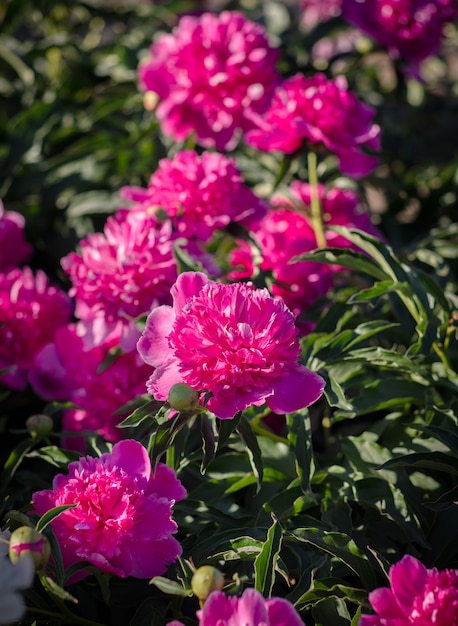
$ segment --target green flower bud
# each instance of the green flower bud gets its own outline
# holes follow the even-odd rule
[[[222,590],[224,583],[224,575],[218,570],[211,566],[202,566],[195,571],[191,581],[191,588],[196,597],[203,603],[205,601],[212,591],[218,590]]]
[[[195,408],[198,404],[199,400],[199,396],[198,392],[186,383],[176,383],[170,388],[168,396],[168,401],[172,408],[176,409],[178,411],[186,411]]]
[[[47,415],[43,414],[37,414],[29,417],[26,421],[26,426],[32,438],[37,439],[43,439],[49,436],[53,429],[53,421],[51,417]]]
[[[22,526],[15,530],[11,535],[9,545],[9,555],[11,562],[16,563],[25,554],[32,556],[36,569],[41,569],[45,567],[51,555],[51,549],[49,541],[43,534],[28,526]]]

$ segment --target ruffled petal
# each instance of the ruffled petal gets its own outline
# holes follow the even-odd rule
[[[301,365],[297,365],[296,369],[293,369],[286,372],[272,384],[274,391],[273,395],[266,400],[267,404],[275,413],[282,414],[290,413],[312,404],[319,399],[323,392],[325,386],[325,382],[322,377]]]

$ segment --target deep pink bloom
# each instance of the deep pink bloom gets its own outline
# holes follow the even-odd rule
[[[56,330],[69,322],[72,312],[72,305],[68,296],[57,287],[50,284],[46,275],[40,270],[34,274],[28,266],[22,269],[15,269],[5,274],[0,274],[0,370],[7,367],[9,371],[0,377],[2,383],[14,389],[24,389],[27,384],[28,375],[38,351],[45,345],[53,340]]]
[[[234,160],[217,153],[204,152],[200,157],[195,151],[184,150],[171,159],[162,159],[157,170],[151,177],[147,189],[135,187],[124,187],[121,191],[123,198],[134,202],[148,212],[164,212],[172,220],[174,227],[180,235],[190,238],[196,237],[204,242],[210,239],[215,229],[223,228],[231,222],[241,222],[248,226],[253,219],[262,217],[266,210],[264,203],[246,186]]]
[[[165,133],[180,141],[194,133],[199,144],[205,147],[230,150],[235,147],[240,133],[254,127],[247,114],[251,112],[262,113],[267,107],[278,78],[275,67],[279,52],[270,47],[263,27],[246,19],[242,13],[225,11],[220,14],[206,13],[198,17],[184,16],[171,34],[162,34],[151,47],[151,54],[139,68],[140,83],[143,90],[156,92],[160,100],[156,113]]]
[[[23,263],[29,261],[32,251],[32,247],[26,242],[24,234],[25,220],[22,215],[14,211],[5,211],[2,203],[0,200],[0,272],[6,272],[17,267]]]
[[[62,266],[69,275],[73,285],[69,295],[75,296],[77,316],[93,329],[94,343],[102,341],[113,332],[118,332],[120,325],[128,336],[136,318],[150,311],[153,306],[170,302],[170,288],[177,276],[177,268],[173,253],[173,239],[170,221],[160,224],[154,215],[148,215],[143,212],[122,210],[108,219],[103,233],[90,234],[80,245],[80,253],[73,252],[62,259]]]
[[[388,50],[393,57],[402,59],[416,66],[426,58],[436,53],[441,45],[444,24],[455,19],[457,12],[457,0],[342,0],[342,14],[345,19],[359,28]]]
[[[256,589],[246,589],[241,597],[229,597],[220,591],[212,591],[205,603],[203,609],[198,611],[199,626],[305,626],[303,622],[290,602],[282,598],[271,598],[266,600]],[[167,626],[183,626],[181,622],[173,621]]]
[[[255,260],[259,255],[258,267],[261,271],[271,272],[274,281],[271,287],[272,294],[283,299],[286,305],[297,315],[305,311],[320,298],[324,297],[332,285],[332,272],[325,264],[308,261],[289,262],[295,257],[318,248],[314,232],[306,215],[289,208],[275,208],[251,231],[260,248],[260,253],[256,251],[245,241],[237,241],[237,247],[231,252],[230,260],[235,269],[229,276],[233,279],[254,278],[257,272]]]
[[[406,555],[390,569],[390,588],[386,587],[378,588],[369,594],[369,600],[377,615],[373,616],[362,615],[358,626],[458,626],[458,570],[447,569],[439,572],[436,568],[427,569],[421,562],[411,555]]]
[[[276,413],[289,413],[311,404],[321,396],[324,385],[323,379],[299,363],[301,349],[298,340],[298,331],[294,324],[295,317],[282,301],[271,298],[266,290],[256,290],[252,284],[222,284],[211,281],[200,272],[188,272],[180,275],[172,289],[174,307],[162,306],[150,312],[138,349],[145,362],[157,368],[148,382],[148,389],[158,400],[165,400],[172,385],[178,382],[185,382],[198,391],[211,391],[208,407],[218,418],[227,419],[252,405],[258,406],[266,403]]]
[[[305,143],[319,148],[323,147],[337,155],[340,169],[344,174],[355,177],[359,177],[369,174],[379,162],[378,157],[367,154],[366,150],[375,152],[380,150],[380,127],[374,123],[375,109],[359,100],[352,92],[348,91],[346,79],[342,75],[329,80],[321,72],[307,78],[300,74],[286,80],[277,88],[270,107],[265,116],[255,116],[258,128],[246,134],[246,141],[260,150],[269,152],[278,151],[289,154],[301,149]]]
[[[172,469],[160,463],[153,474],[149,457],[145,448],[136,440],[124,440],[114,445],[111,453],[104,454],[99,458],[86,457],[68,465],[68,475],[58,474],[53,480],[53,489],[33,493],[34,512],[41,516],[53,507],[66,504],[78,504],[75,508],[67,510],[50,523],[61,547],[65,567],[81,561],[87,561],[102,571],[121,577],[149,578],[164,573],[168,565],[181,554],[181,546],[172,535],[178,528],[171,516],[174,503],[184,498],[186,492]]]
[[[85,430],[99,434],[109,441],[116,442],[123,438],[126,431],[116,427],[126,415],[118,413],[119,409],[144,391],[146,381],[151,372],[149,367],[143,363],[136,351],[112,356],[109,351],[117,348],[117,341],[113,339],[91,349],[87,349],[82,338],[78,334],[74,325],[58,329],[53,342],[45,346],[37,355],[30,376],[30,380],[36,392],[47,401],[71,401],[79,408],[64,410],[63,431],[76,433]],[[68,449],[74,449],[85,452],[86,443],[83,437],[67,437],[61,443]]]

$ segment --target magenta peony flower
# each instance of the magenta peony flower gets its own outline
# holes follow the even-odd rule
[[[458,570],[447,570],[428,569],[412,555],[406,555],[390,569],[390,582],[391,588],[383,587],[375,590],[369,594],[369,600],[377,615],[373,616],[363,615],[360,619],[358,626],[458,626]]]
[[[259,269],[265,272],[271,272],[274,280],[271,289],[272,295],[282,298],[286,305],[297,315],[305,311],[320,298],[324,297],[332,285],[332,273],[327,265],[310,261],[301,261],[289,264],[292,258],[317,248],[317,244],[314,232],[306,215],[290,209],[275,208],[251,231],[260,247],[260,256]],[[246,241],[237,241],[237,247],[230,253],[230,261],[235,269],[229,274],[232,279],[239,279],[253,278],[257,272],[252,249]],[[312,328],[306,327],[303,331],[308,331]]]
[[[394,58],[399,58],[410,63],[415,67],[426,58],[436,53],[441,45],[444,23],[454,20],[457,14],[457,5],[456,0],[342,0],[342,14],[345,20],[355,25],[389,51]]]
[[[170,221],[160,225],[154,215],[147,215],[143,212],[122,210],[108,219],[103,232],[91,234],[81,242],[80,254],[73,252],[62,259],[62,266],[69,276],[73,284],[70,294],[76,299],[76,315],[89,326],[88,335],[92,332],[94,344],[103,341],[112,333],[118,333],[121,326],[123,335],[136,332],[133,328],[135,318],[150,311],[153,306],[170,302],[170,288],[177,275],[176,262],[173,255],[173,241]]]
[[[63,431],[76,433],[85,430],[99,434],[109,441],[114,442],[121,440],[126,431],[116,427],[126,415],[116,413],[120,408],[144,392],[146,380],[150,374],[150,369],[140,358],[136,350],[116,357],[110,356],[110,350],[117,348],[117,340],[113,339],[91,349],[87,349],[75,326],[71,325],[58,329],[53,342],[47,345],[36,355],[34,365],[30,374],[30,380],[36,392],[47,401],[72,401],[79,409],[69,409],[64,412]],[[84,437],[69,437],[63,439],[62,443],[66,448],[84,452],[87,446]],[[108,364],[104,366],[108,358]]]
[[[6,272],[16,268],[23,263],[29,260],[32,252],[32,248],[25,240],[24,232],[25,220],[21,214],[13,211],[5,211],[2,203],[0,200],[0,272]]]
[[[172,289],[174,307],[162,306],[150,312],[138,349],[145,362],[157,368],[149,380],[147,388],[159,400],[166,400],[171,385],[183,381],[197,390],[212,392],[207,407],[219,418],[228,419],[249,406],[266,404],[276,413],[288,413],[312,404],[322,395],[324,379],[298,363],[301,351],[294,316],[281,301],[272,299],[266,290],[256,290],[252,284],[238,284],[226,285],[210,281],[203,273],[188,272],[180,275]]]
[[[147,189],[132,187],[126,187],[121,190],[123,198],[137,203],[145,210],[150,212],[159,211],[165,212],[171,220],[178,233],[189,238],[197,237],[201,241],[209,240],[215,229],[223,228],[231,222],[241,222],[248,226],[254,218],[261,218],[267,212],[264,203],[246,186],[234,160],[217,153],[206,152],[200,156],[194,151],[186,150],[179,153],[172,159],[164,159],[160,161],[158,170],[152,175]]]
[[[349,176],[360,177],[369,174],[379,162],[378,157],[366,154],[366,150],[373,151],[380,151],[380,127],[373,123],[375,109],[363,103],[352,93],[348,91],[346,79],[342,76],[328,80],[324,74],[318,73],[314,76],[307,78],[299,74],[287,79],[277,88],[270,107],[265,116],[253,116],[257,123],[258,128],[247,133],[246,141],[260,150],[269,152],[278,151],[289,154],[301,149],[304,143],[324,147],[338,156],[340,170]]]
[[[15,269],[5,274],[0,274],[0,369],[9,369],[0,378],[1,383],[18,390],[26,388],[29,372],[33,365],[35,356],[42,347],[53,340],[56,330],[69,322],[72,312],[72,304],[67,295],[57,287],[50,285],[47,276],[41,271],[37,271],[35,276],[29,266],[22,269]]]
[[[41,516],[53,507],[66,504],[78,504],[75,508],[67,510],[51,522],[52,527],[61,547],[65,567],[81,561],[87,561],[103,572],[110,573],[120,577],[148,578],[163,574],[168,566],[181,554],[181,546],[172,535],[178,528],[171,516],[174,503],[186,497],[186,492],[172,469],[160,463],[153,474],[147,450],[136,440],[124,440],[114,445],[112,452],[104,454],[99,458],[86,457],[68,465],[68,476],[60,474],[54,478],[53,489],[33,493],[34,512]]]
[[[171,34],[162,34],[151,47],[151,54],[139,68],[140,83],[143,90],[156,92],[160,100],[156,113],[165,133],[179,141],[194,133],[199,144],[205,147],[230,150],[235,147],[240,133],[254,127],[248,116],[248,112],[262,113],[266,110],[278,79],[275,67],[279,53],[270,47],[264,30],[261,26],[246,19],[242,13],[225,11],[220,14],[206,13],[198,17],[184,16]]]
[[[262,595],[255,589],[246,589],[240,598],[227,596],[221,591],[213,591],[205,602],[203,609],[198,611],[199,626],[255,626],[305,626],[303,622],[291,603],[285,599],[277,598],[264,599]],[[180,621],[172,621],[167,626],[184,626]]]

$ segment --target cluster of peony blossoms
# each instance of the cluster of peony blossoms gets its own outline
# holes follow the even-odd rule
[[[294,315],[281,300],[273,299],[266,289],[255,289],[252,284],[237,283],[228,285],[211,281],[201,272],[186,272],[180,275],[172,288],[173,306],[156,307],[148,316],[145,329],[138,343],[138,350],[144,361],[155,369],[147,384],[148,390],[159,400],[166,400],[173,384],[185,383],[200,392],[211,393],[206,406],[220,419],[230,419],[251,405],[259,406],[265,403],[276,413],[289,413],[312,404],[322,395],[325,380],[299,363],[301,350]]]
[[[428,569],[414,556],[406,555],[399,562],[392,566],[389,573],[390,581],[390,587],[384,587],[376,589],[369,594],[369,600],[376,614],[375,616],[364,615],[360,618],[358,626],[458,626],[458,570],[445,569],[439,572],[436,568]]]
[[[88,456],[68,465],[68,475],[58,474],[54,479],[52,489],[33,493],[33,512],[41,516],[54,507],[62,505],[75,504],[74,508],[67,509],[50,523],[61,547],[65,569],[75,563],[86,561],[102,571],[123,578],[128,576],[147,578],[163,574],[167,568],[182,552],[180,543],[172,536],[177,530],[177,525],[172,518],[172,506],[186,496],[186,491],[173,470],[160,462],[153,473],[147,450],[138,441],[126,439],[115,444],[111,452],[96,458]],[[73,578],[73,582],[89,574],[88,570],[78,572]]]
[[[246,589],[240,598],[227,596],[221,591],[213,591],[208,597],[202,609],[197,612],[200,626],[305,626],[303,622],[290,602],[284,599],[275,597],[265,600],[261,594],[254,589]],[[168,622],[168,626],[184,626],[180,621]]]
[[[250,118],[251,113],[261,114],[266,110],[279,77],[275,67],[280,54],[270,46],[264,29],[258,24],[246,19],[242,13],[225,11],[220,14],[206,13],[198,17],[184,16],[171,34],[163,34],[152,45],[150,54],[139,67],[140,87],[147,92],[154,92],[160,101],[155,112],[164,132],[175,140],[180,141],[194,134],[199,144],[206,148],[215,148],[221,150],[233,150],[242,134],[254,126]]]
[[[414,70],[418,67],[419,63],[439,50],[443,36],[443,31],[445,23],[453,21],[457,15],[458,7],[456,0],[342,0],[342,15],[345,20],[357,27],[387,49],[394,58],[398,58],[410,64]]]

